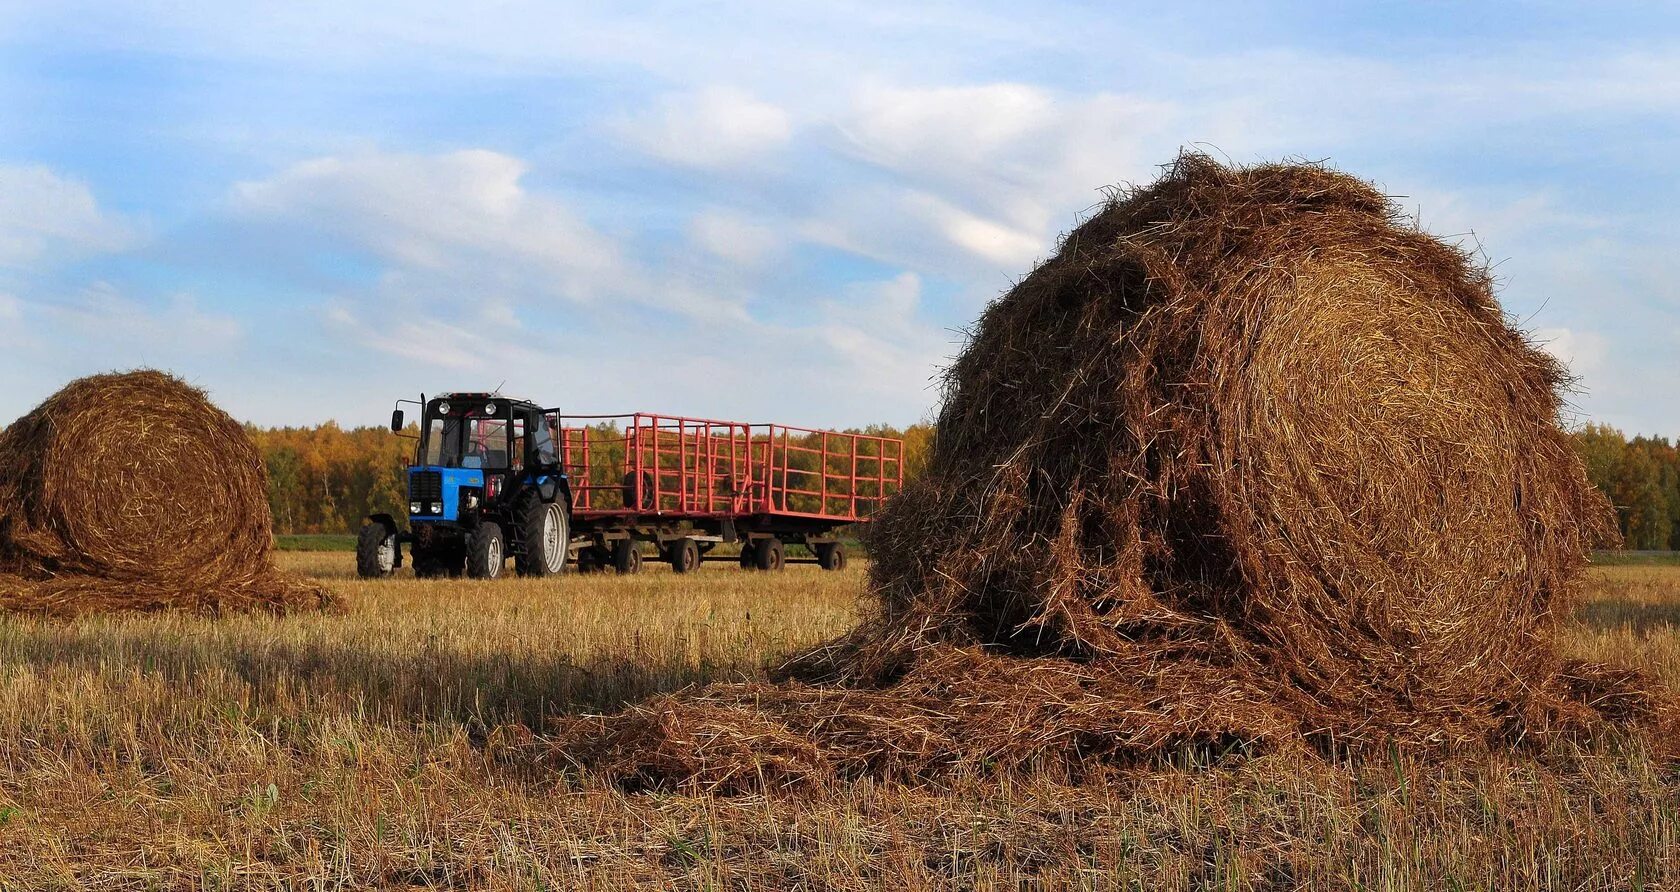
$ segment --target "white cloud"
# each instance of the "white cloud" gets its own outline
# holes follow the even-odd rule
[[[616,241],[595,229],[555,196],[527,189],[522,182],[528,167],[523,160],[488,150],[467,150],[438,155],[380,154],[323,158],[292,165],[270,179],[236,184],[232,203],[249,218],[300,227],[306,236],[331,237],[333,250],[364,250],[385,264],[375,290],[364,296],[409,306],[468,308],[481,316],[488,310],[509,314],[514,306],[557,298],[580,304],[624,301],[689,315],[740,315],[740,302],[682,282],[674,282],[628,258]]]
[[[871,188],[850,187],[832,195],[801,228],[813,240],[926,272],[990,286],[1022,274],[1033,261],[1045,255],[1060,232],[1074,225],[1076,212],[1099,201],[1101,187],[1149,174],[1149,159],[1162,160],[1178,147],[1169,134],[1181,117],[1171,105],[1117,93],[1067,97],[1029,84],[1005,83],[911,89],[874,85],[859,89],[835,126],[838,150],[882,174]]]
[[[487,150],[467,150],[438,155],[368,154],[346,158],[328,157],[295,164],[270,179],[240,183],[234,189],[235,206],[249,215],[288,220],[377,254],[398,267],[431,273],[445,272],[475,281],[474,298],[503,286],[509,269],[527,270],[544,277],[543,289],[573,300],[589,300],[623,271],[619,248],[554,198],[528,192],[521,183],[527,167],[522,160]]]
[[[915,273],[906,271],[889,280],[854,284],[846,289],[840,298],[824,302],[821,326],[814,331],[839,365],[839,378],[860,397],[896,406],[925,402],[930,383],[948,357],[951,347],[949,340],[919,318],[923,280]]]
[[[1607,341],[1600,333],[1566,328],[1544,328],[1533,332],[1533,338],[1539,347],[1565,364],[1575,376],[1585,376],[1601,369],[1607,350]]]
[[[722,259],[747,267],[759,266],[783,247],[784,238],[770,227],[756,223],[745,217],[725,210],[713,209],[698,214],[690,220],[688,228],[690,239],[701,248]]]
[[[969,169],[987,165],[1058,122],[1059,115],[1053,98],[1044,90],[1022,84],[1002,83],[995,84],[919,89],[867,87],[859,91],[852,114],[838,128],[857,155],[891,169],[915,171]]]
[[[906,209],[930,224],[951,243],[1000,267],[1022,269],[1044,253],[1049,246],[1048,239],[1039,233],[1018,228],[964,211],[934,196],[922,192],[904,196]]]
[[[530,362],[530,351],[510,342],[505,335],[508,331],[492,320],[480,320],[480,324],[456,324],[433,318],[402,319],[392,323],[365,326],[355,313],[341,306],[327,308],[324,319],[335,329],[376,350],[421,364],[463,372],[476,373],[495,368],[498,364]]]
[[[187,294],[175,294],[162,307],[153,307],[125,294],[109,282],[95,282],[69,301],[40,305],[41,313],[79,338],[109,342],[116,351],[144,351],[157,350],[173,354],[221,353],[236,345],[244,336],[243,326],[231,316],[202,309],[194,297]]]
[[[77,180],[63,177],[44,166],[0,165],[0,266],[24,266],[56,254],[98,253],[119,250],[131,244],[135,234],[120,218],[101,209],[87,185]]]
[[[652,107],[614,122],[613,131],[624,141],[657,158],[687,167],[716,168],[733,166],[778,149],[791,139],[793,128],[790,116],[781,108],[734,88],[714,86],[695,91],[664,95]]]

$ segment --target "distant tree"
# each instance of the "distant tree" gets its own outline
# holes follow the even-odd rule
[[[1617,467],[1611,497],[1616,507],[1625,547],[1636,550],[1661,549],[1668,547],[1671,526],[1669,501],[1662,487],[1661,469],[1647,445],[1636,439],[1624,452]]]
[[[1577,451],[1584,463],[1589,480],[1602,491],[1609,495],[1615,487],[1618,467],[1627,448],[1627,440],[1619,431],[1605,424],[1590,424],[1573,432],[1572,438]]]

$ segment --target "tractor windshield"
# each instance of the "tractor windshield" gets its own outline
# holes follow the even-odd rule
[[[505,469],[510,467],[508,424],[506,419],[469,414],[462,416],[432,416],[429,420],[423,447],[423,464],[431,466],[477,469]]]

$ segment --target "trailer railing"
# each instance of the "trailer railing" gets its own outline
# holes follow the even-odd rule
[[[903,484],[904,442],[896,438],[766,424],[752,424],[646,413],[561,417],[563,458],[573,486],[574,512],[709,516],[772,514],[850,521],[864,520]]]

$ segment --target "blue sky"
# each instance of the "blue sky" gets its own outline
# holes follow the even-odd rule
[[[15,417],[74,375],[141,364],[172,368],[239,416],[262,423],[378,423],[399,395],[497,386],[579,412],[654,410],[819,425],[914,422],[933,413],[939,372],[982,307],[1045,256],[1109,184],[1148,180],[1184,146],[1243,161],[1317,158],[1380,183],[1438,235],[1475,239],[1496,267],[1506,311],[1568,362],[1581,380],[1575,411],[1632,430],[1680,436],[1680,250],[1671,221],[1680,196],[1680,8],[1643,4],[1058,4],[632,3],[570,7],[560,3],[14,4],[0,0],[0,381],[0,417]]]

